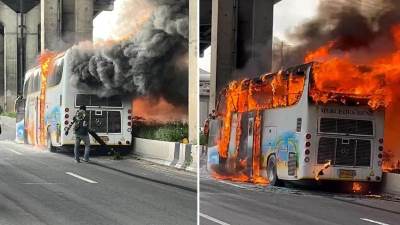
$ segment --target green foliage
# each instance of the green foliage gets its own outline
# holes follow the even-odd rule
[[[16,118],[17,113],[15,112],[2,112],[0,115],[3,116],[9,117]]]
[[[180,122],[173,122],[162,124],[164,123],[145,123],[136,123],[134,126],[134,136],[141,138],[157,140],[173,142],[182,142],[183,139],[188,137],[188,124]]]

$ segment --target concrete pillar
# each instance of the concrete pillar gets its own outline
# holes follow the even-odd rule
[[[41,52],[47,49],[52,50],[59,49],[60,35],[61,31],[60,23],[61,17],[61,9],[59,0],[41,0]]]
[[[238,4],[237,43],[237,68],[241,70],[243,74],[239,74],[239,76],[253,77],[270,71],[272,62],[272,47],[273,25],[273,13],[274,1],[270,0],[245,0],[247,1],[240,0]]]
[[[40,5],[38,5],[25,14],[25,26],[26,27],[25,31],[26,43],[25,47],[27,48],[25,49],[26,55],[26,67],[25,65],[26,70],[28,70],[33,67],[36,63],[36,61],[37,57],[40,52],[40,45],[39,41],[40,31],[40,14]]]
[[[210,90],[210,110],[214,109],[218,93],[232,74],[236,65],[236,39],[235,35],[236,23],[236,0],[212,0],[212,22],[211,45],[211,67]]]
[[[5,38],[5,80],[4,84],[5,90],[4,94],[5,96],[5,108],[4,106],[5,111],[12,112],[14,111],[14,102],[16,98],[17,94],[17,56],[16,52],[18,51],[17,46],[16,30],[9,32],[6,26],[4,40]]]
[[[3,108],[4,102],[4,77],[4,64],[5,60],[4,55],[4,28],[2,24],[0,24],[0,104],[1,108]]]
[[[198,11],[197,13],[198,5],[198,1],[190,1],[189,6],[189,91],[189,102],[188,106],[189,114],[189,139],[190,143],[194,144],[198,144],[198,138],[199,128],[198,119],[199,85],[199,80],[197,63],[198,57],[198,21]]]
[[[90,40],[91,42],[93,38],[93,8],[94,10],[93,0],[75,0],[75,42]]]
[[[242,78],[254,77],[270,71],[272,62],[272,46],[273,24],[273,7],[277,0],[214,0],[212,3],[212,23],[211,46],[211,69],[210,92],[210,109],[215,109],[216,99],[221,89],[225,87],[231,80]]]
[[[14,111],[14,102],[16,97],[17,91],[17,14],[10,8],[4,4],[5,3],[0,2],[0,24],[2,24],[4,28],[4,34],[3,38],[4,48],[3,55],[4,53],[3,69],[1,74],[3,75],[3,83],[0,84],[2,87],[2,91],[1,96],[3,96],[2,101],[2,106],[4,110],[10,112]]]

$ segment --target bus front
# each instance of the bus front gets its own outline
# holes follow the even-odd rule
[[[308,117],[303,156],[300,160],[301,170],[300,177],[321,180],[380,182],[382,178],[383,145],[384,129],[384,111],[381,107],[374,110],[370,105],[370,96],[363,96],[346,93],[335,93],[331,91],[322,90],[318,90],[312,78],[311,80],[308,90]]]

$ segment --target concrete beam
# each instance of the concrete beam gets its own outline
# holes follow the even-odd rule
[[[41,0],[41,52],[44,52],[46,49],[51,50],[55,50],[59,49],[60,36],[61,32],[61,7],[58,3],[60,1],[50,0]]]
[[[92,41],[93,37],[93,13],[94,1],[92,0],[75,0],[75,42],[84,41],[88,41],[86,40]]]
[[[198,37],[198,26],[197,7],[198,9],[197,1],[191,1],[189,4],[189,72],[189,100],[188,104],[189,116],[189,142],[193,144],[197,144],[198,140],[198,135],[199,131],[198,126],[198,112],[199,90],[199,85],[197,64],[198,56],[198,47],[197,43]]]
[[[253,77],[270,71],[272,62],[273,11],[274,4],[279,0],[216,0],[212,2],[211,62],[210,97],[210,109],[215,109],[216,99],[221,89],[227,85],[231,80],[235,79]]]

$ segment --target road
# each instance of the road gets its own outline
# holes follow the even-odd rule
[[[200,225],[295,225],[371,225],[375,224],[386,225],[395,225],[399,224],[400,218],[400,198],[396,196],[390,196],[384,195],[376,196],[358,195],[331,193],[280,187],[263,187],[250,184],[236,183],[225,181],[219,181],[212,178],[202,169],[200,181]]]
[[[71,154],[52,153],[27,145],[16,144],[11,141],[1,140],[0,145],[0,225],[20,225],[24,224],[35,225],[53,224],[72,225],[170,225],[183,225],[196,224],[196,175],[190,173],[152,164],[142,161],[130,159],[119,161],[112,160],[102,156],[92,158],[92,163],[75,163]]]

